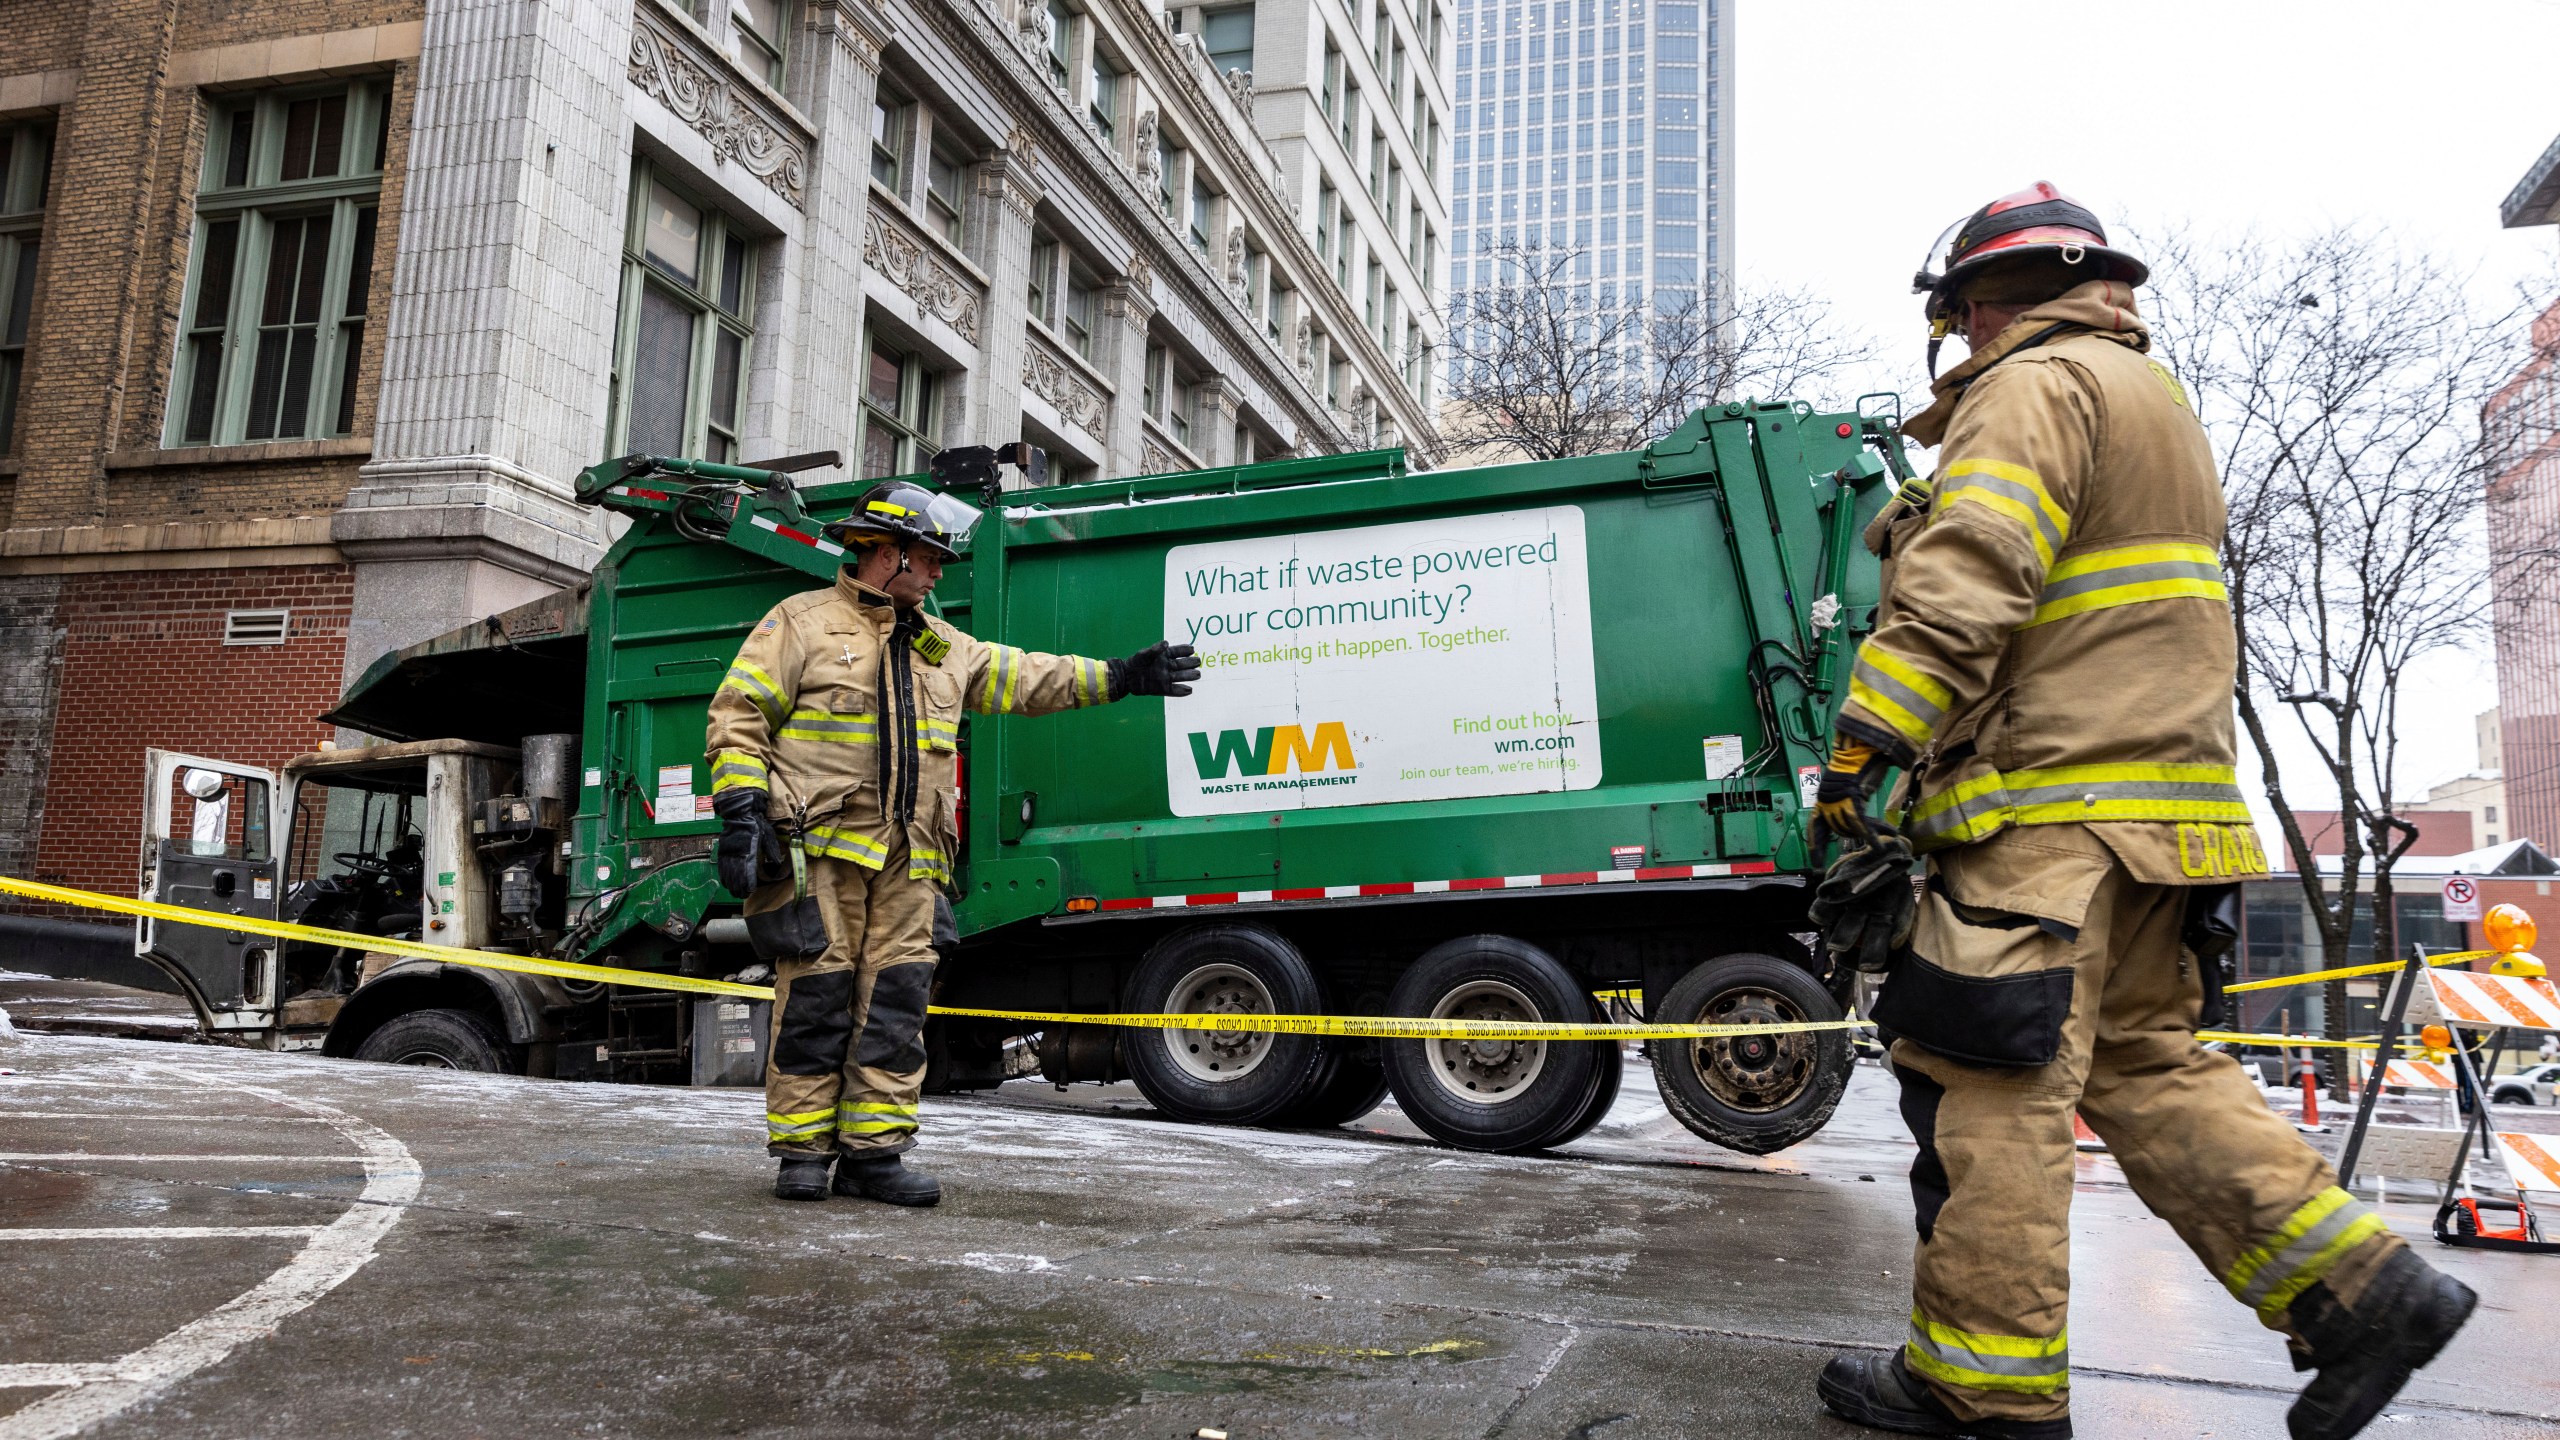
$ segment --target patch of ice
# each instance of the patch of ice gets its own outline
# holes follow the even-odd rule
[[[1012,1274],[1041,1272],[1057,1269],[1056,1265],[1045,1256],[990,1252],[966,1252],[959,1257],[959,1262],[966,1266],[996,1273]]]

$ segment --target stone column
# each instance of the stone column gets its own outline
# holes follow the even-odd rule
[[[1194,394],[1194,450],[1205,469],[1236,464],[1233,432],[1241,404],[1241,394],[1233,381],[1213,376],[1196,384]]]
[[[599,559],[609,538],[603,514],[573,502],[569,482],[601,453],[614,343],[630,150],[625,108],[632,21],[628,4],[598,0],[430,0],[427,9],[386,338],[374,457],[332,523],[332,538],[354,566],[356,587],[345,661],[350,679],[380,654],[576,581]]]
[[[941,437],[946,444],[1002,445],[1020,437],[1033,214],[1045,193],[1032,175],[1038,158],[1031,135],[1018,126],[1000,149],[978,168],[967,225],[984,239],[981,261],[991,280],[980,336],[980,365],[968,378],[963,432]]]
[[[1132,255],[1127,276],[1104,289],[1102,305],[1105,316],[1121,323],[1103,325],[1101,367],[1116,386],[1107,441],[1108,454],[1102,479],[1144,474],[1143,449],[1144,372],[1148,325],[1157,308],[1152,295],[1152,267],[1143,252]]]
[[[799,52],[793,57],[791,99],[815,125],[818,137],[805,187],[806,240],[798,249],[797,342],[790,357],[789,416],[773,430],[789,437],[785,448],[796,453],[836,448],[854,463],[862,350],[862,247],[869,188],[869,127],[884,47],[894,34],[887,16],[867,0],[811,0],[805,9]]]

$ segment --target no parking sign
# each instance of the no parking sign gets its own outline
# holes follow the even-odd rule
[[[2481,919],[2482,911],[2476,882],[2469,877],[2455,876],[2446,878],[2442,886],[2442,913],[2446,920],[2475,921]]]

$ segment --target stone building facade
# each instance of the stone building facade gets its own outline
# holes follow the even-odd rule
[[[338,686],[381,653],[576,581],[609,542],[604,518],[572,502],[569,478],[600,456],[640,449],[736,460],[835,449],[862,475],[913,472],[938,445],[1032,439],[1065,479],[1149,473],[1399,442],[1433,464],[1428,377],[1440,310],[1428,282],[1448,224],[1438,184],[1447,113],[1432,0],[1281,0],[1170,12],[1133,0],[281,0],[27,0],[0,38],[0,872],[128,889],[145,745],[272,763],[315,744]]]

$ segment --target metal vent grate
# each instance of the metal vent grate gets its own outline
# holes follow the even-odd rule
[[[226,611],[223,639],[224,645],[278,645],[286,642],[290,611],[282,609],[255,609]]]

